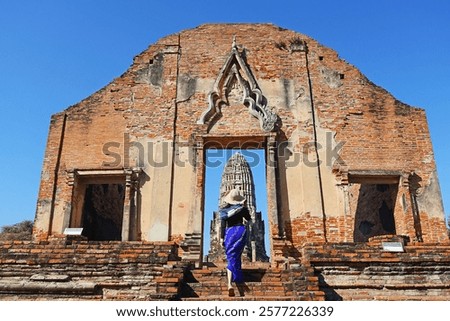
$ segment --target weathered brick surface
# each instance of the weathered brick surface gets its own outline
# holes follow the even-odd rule
[[[34,235],[38,239],[46,239],[48,235],[61,233],[75,213],[73,201],[78,183],[68,184],[67,174],[74,170],[140,167],[149,179],[151,187],[145,187],[145,179],[141,179],[142,199],[149,200],[138,215],[145,239],[152,239],[150,227],[156,221],[173,234],[161,240],[181,237],[201,227],[204,186],[204,152],[208,142],[214,141],[216,148],[234,142],[234,146],[243,146],[250,141],[261,147],[267,146],[269,137],[242,102],[242,88],[219,88],[219,93],[228,101],[223,106],[219,117],[210,124],[199,123],[202,114],[208,107],[208,95],[230,55],[232,39],[236,37],[236,47],[266,99],[267,108],[279,116],[278,126],[272,133],[277,148],[287,142],[290,147],[278,156],[273,178],[268,178],[267,187],[276,193],[268,200],[270,212],[269,223],[274,238],[284,232],[294,244],[301,245],[306,239],[339,242],[351,240],[351,213],[345,213],[350,200],[345,198],[345,188],[357,172],[375,176],[381,171],[397,174],[400,188],[396,198],[395,219],[397,233],[428,242],[448,242],[431,143],[424,110],[408,106],[398,101],[385,90],[373,84],[353,66],[340,59],[337,53],[302,34],[267,24],[217,24],[202,26],[165,37],[134,58],[132,65],[123,75],[81,102],[52,117],[39,194]],[[162,151],[168,161],[163,168],[146,163],[151,151],[128,150],[135,143],[168,143]],[[326,156],[331,145],[342,144],[339,162]],[[190,191],[184,196],[175,188],[184,181]],[[110,141],[121,145],[106,152],[104,148]],[[411,187],[403,178],[415,176],[415,186]],[[413,220],[413,202],[417,203],[417,219]],[[307,162],[289,163],[300,157],[306,157]],[[190,164],[180,164],[178,157],[189,160]],[[153,201],[154,195],[161,197],[159,202]],[[321,163],[319,168],[314,165],[317,160]]]
[[[405,246],[405,253],[395,253],[382,251],[381,244],[356,244],[348,243],[344,244],[308,245],[303,250],[304,258],[303,262],[313,267],[320,281],[320,290],[324,291],[327,300],[450,300],[450,247],[446,245],[435,244],[415,246]]]
[[[287,269],[271,268],[269,264],[256,263],[248,263],[243,266],[244,283],[239,285],[234,285],[236,297],[232,298],[228,297],[228,295],[225,266],[213,267],[206,267],[200,270],[187,270],[185,274],[184,283],[181,292],[181,300],[244,300],[273,301],[282,300],[286,301],[293,300],[324,300],[324,293],[319,290],[318,278],[314,276],[311,268],[307,269],[297,266]]]
[[[184,269],[171,266],[173,261],[177,260],[176,246],[170,242],[151,243],[147,242],[82,242],[67,243],[61,242],[0,242],[0,300],[55,300],[59,299],[78,300],[167,300],[177,298]]]
[[[83,227],[83,200],[86,184],[122,184],[125,189],[121,239],[125,241],[162,241],[175,240],[184,261],[199,264],[202,259],[202,237],[204,222],[206,155],[208,148],[263,148],[266,154],[267,222],[270,233],[272,269],[287,267],[300,261],[320,272],[321,267],[342,258],[366,258],[382,265],[391,262],[418,269],[431,278],[432,270],[422,269],[421,265],[432,265],[425,255],[418,255],[419,244],[430,255],[443,258],[447,248],[431,247],[426,244],[449,244],[436,168],[425,111],[400,102],[387,91],[370,82],[358,69],[339,58],[337,53],[305,35],[268,24],[207,24],[163,38],[138,55],[125,73],[89,97],[52,117],[43,167],[34,228],[34,241],[45,241],[60,236],[66,227]],[[103,250],[89,241],[86,246],[57,248],[57,255],[47,255],[50,243],[43,248],[37,243],[12,246],[2,258],[2,263],[29,271],[43,262],[54,269],[99,263],[115,269],[145,264],[146,256],[137,252],[146,245],[116,245],[106,250],[116,254],[107,259]],[[407,241],[408,249],[418,249],[393,257],[385,253],[378,254],[369,244],[349,243],[392,232]],[[176,292],[172,276],[160,276],[141,288],[153,296],[174,296],[160,292],[166,287],[170,293]],[[127,298],[128,288],[104,287],[102,298]],[[343,298],[357,298],[356,290],[339,286],[339,280],[329,274]],[[264,113],[277,115],[276,126],[267,129],[260,115]],[[302,255],[302,247],[312,242],[324,245],[306,255]],[[153,248],[153,259],[160,269],[166,255]],[[79,287],[94,298],[99,295],[89,283]],[[364,290],[360,296],[382,298],[381,294]],[[430,278],[430,290],[445,292],[444,287],[434,286]],[[392,194],[380,192],[385,184],[391,186]],[[414,288],[398,295],[413,297]],[[347,244],[342,247],[331,248],[327,243]],[[366,204],[376,199],[379,205],[372,208]],[[260,112],[249,112],[257,104]],[[364,193],[373,194],[364,199]]]
[[[400,300],[444,300],[450,297],[450,247],[445,245],[406,245],[404,253],[382,252],[380,239],[364,244],[344,243],[310,244],[294,252],[289,245],[282,254],[290,259],[276,267],[272,264],[243,263],[245,285],[236,288],[237,297],[229,298],[227,294],[225,264],[195,269],[182,263],[177,255],[177,247],[174,243],[126,242],[75,242],[67,244],[63,242],[0,242],[0,300],[201,300]],[[282,246],[280,242],[276,246],[278,251]]]

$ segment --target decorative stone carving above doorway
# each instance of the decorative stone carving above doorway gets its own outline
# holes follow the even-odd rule
[[[198,122],[200,124],[213,124],[222,113],[222,107],[230,104],[230,100],[235,100],[240,98],[240,102],[248,108],[249,113],[258,119],[262,130],[266,132],[270,132],[275,130],[277,126],[278,116],[268,108],[267,101],[257,83],[251,71],[244,58],[244,52],[240,54],[234,38],[231,52],[221,70],[214,84],[213,90],[208,94],[208,107],[202,114]]]

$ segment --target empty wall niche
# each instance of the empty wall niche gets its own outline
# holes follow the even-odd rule
[[[125,184],[88,184],[86,187],[82,217],[83,235],[90,240],[98,241],[115,240],[121,240],[125,189]]]
[[[355,242],[366,242],[370,237],[389,234],[396,234],[394,214],[396,201],[398,192],[398,184],[387,184],[381,183],[377,184],[369,183],[354,183],[349,185],[350,206],[354,219],[354,227],[353,236]]]

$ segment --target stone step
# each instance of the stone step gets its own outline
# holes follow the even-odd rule
[[[267,295],[261,296],[239,296],[238,294],[234,297],[230,297],[225,294],[223,295],[211,295],[207,297],[196,297],[182,298],[181,301],[216,301],[297,301],[303,299],[296,296],[265,296]],[[307,300],[307,298],[304,299]]]
[[[244,274],[253,275],[274,275],[278,276],[282,274],[283,270],[268,268],[270,269],[255,268],[243,267],[243,270],[242,268]],[[192,275],[213,275],[222,274],[226,275],[226,267],[222,267],[224,268],[211,268],[201,269],[191,270]]]
[[[267,276],[261,276],[244,273],[244,282],[260,282],[264,283],[271,282],[290,282],[293,280],[290,278],[284,277],[271,275]],[[217,282],[226,282],[227,278],[226,273],[222,274],[208,275],[202,275],[200,276],[196,274],[187,276],[185,276],[185,281],[189,283],[195,283],[207,281],[211,280]]]
[[[242,286],[234,286],[235,291],[241,293],[248,295],[254,295],[258,293],[261,295],[274,295],[272,296],[281,295],[283,296],[294,291],[291,290],[279,284],[274,285],[254,284],[246,284]],[[189,289],[191,294],[195,296],[201,296],[205,294],[222,294],[224,295],[228,293],[227,285],[217,285],[209,284],[211,285],[199,284],[188,284],[186,285]],[[184,292],[187,293],[187,291]]]
[[[323,297],[323,293],[318,293],[318,279],[314,276],[314,272],[311,268],[305,267],[300,264],[290,267],[290,265],[274,266],[266,262],[243,262],[243,267],[244,283],[239,286],[233,284],[235,291],[236,297],[228,298],[226,262],[208,262],[198,269],[185,270],[180,296],[181,300],[275,300],[309,300]]]
[[[287,287],[293,284],[299,285],[306,284],[305,282],[300,282],[296,281],[294,282],[288,281],[274,280],[269,281],[258,282],[248,281],[244,281],[244,285],[251,288],[258,286],[259,287],[265,287],[263,288],[282,286]],[[226,285],[227,281],[225,278],[221,279],[211,279],[207,278],[209,279],[204,279],[200,281],[194,282],[186,282],[188,285],[198,287],[202,286],[205,287],[219,287],[223,285]]]
[[[271,268],[271,263],[269,262],[249,262],[243,261],[243,267],[250,268],[258,268],[267,269]],[[204,262],[203,265],[204,268],[224,268],[227,266],[227,262],[223,261],[225,262]]]
[[[309,270],[301,268],[289,271],[278,268],[273,268],[266,264],[260,264],[258,265],[245,265],[243,269],[244,279],[244,283],[238,286],[234,285],[236,297],[228,298],[226,265],[219,266],[215,265],[206,266],[201,269],[194,269],[185,272],[183,285],[181,291],[181,299],[206,300],[290,300],[309,300],[315,296],[312,292],[316,291],[318,279],[312,276]]]

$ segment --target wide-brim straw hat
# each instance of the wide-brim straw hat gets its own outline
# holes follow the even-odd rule
[[[246,200],[247,199],[243,196],[241,191],[237,189],[233,189],[229,191],[229,192],[224,198],[224,202],[230,204],[230,205],[243,204]]]

